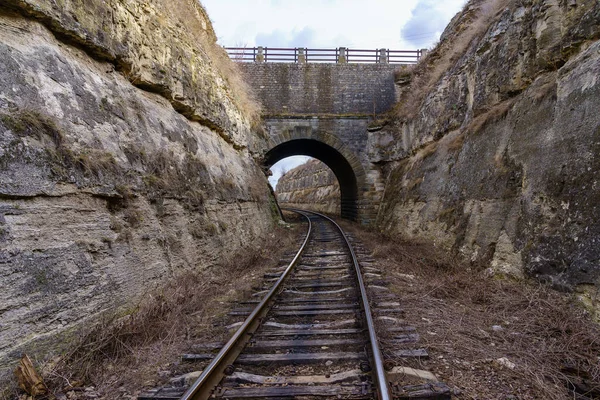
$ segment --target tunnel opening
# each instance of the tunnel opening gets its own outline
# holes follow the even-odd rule
[[[337,179],[329,167],[317,159],[304,156],[293,156],[277,162],[271,169],[269,180],[274,190],[279,207],[304,209],[334,216],[341,216],[340,202],[341,198],[339,184]]]
[[[338,181],[340,189],[340,212],[342,218],[355,221],[358,217],[358,185],[356,173],[346,158],[336,149],[322,142],[312,139],[298,139],[285,142],[278,145],[266,153],[264,160],[264,167],[270,168],[279,161],[292,156],[306,156],[314,158],[322,162],[330,168]]]

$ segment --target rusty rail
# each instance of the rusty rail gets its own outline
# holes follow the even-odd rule
[[[360,294],[360,302],[365,316],[371,349],[371,355],[374,366],[373,376],[377,389],[377,395],[379,400],[392,400],[393,396],[387,379],[384,367],[384,361],[379,344],[377,335],[365,284],[362,275],[360,266],[353,247],[343,229],[332,219],[325,215],[314,212],[308,212],[321,217],[331,222],[340,232],[350,253],[355,270]],[[301,210],[292,210],[298,212]]]
[[[342,47],[331,49],[289,48],[267,47],[258,46],[260,47],[225,47],[225,49],[232,60],[239,62],[272,62],[295,63],[367,63],[390,64],[416,64],[426,53],[427,49],[409,50],[369,49],[354,49]]]
[[[268,311],[271,307],[273,298],[296,265],[302,254],[310,238],[312,229],[312,225],[310,220],[306,214],[300,213],[307,219],[308,225],[307,233],[304,241],[297,253],[284,272],[241,326],[227,343],[204,370],[201,375],[180,399],[183,400],[205,400],[209,398],[214,387],[219,383],[228,364],[232,363],[250,338],[250,333],[254,332],[260,323],[262,318]]]

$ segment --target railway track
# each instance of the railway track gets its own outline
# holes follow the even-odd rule
[[[398,314],[402,312],[394,296],[381,284],[379,271],[372,267],[366,267],[364,272],[347,236],[333,220],[319,214],[296,210],[307,219],[307,236],[300,249],[290,262],[266,273],[263,287],[229,313],[232,318],[244,318],[231,326],[239,327],[228,343],[198,343],[191,353],[183,355],[182,360],[190,363],[209,362],[198,379],[190,385],[186,377],[171,380],[172,386],[152,390],[139,396],[139,400],[162,399],[198,400],[212,398],[235,399],[341,398],[348,399],[450,399],[450,390],[430,374],[418,369],[420,359],[427,357],[426,350],[413,348],[418,336],[411,327],[403,326]],[[382,329],[386,332],[384,340],[377,338]],[[397,360],[405,360],[405,366],[398,366]],[[385,344],[383,358],[380,342]]]

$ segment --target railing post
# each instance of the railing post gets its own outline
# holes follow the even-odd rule
[[[255,58],[255,61],[261,63],[265,62],[264,48],[263,46],[259,46],[258,49],[258,53]]]
[[[306,49],[304,48],[298,48],[297,51],[298,52],[297,61],[298,63],[303,64],[307,62],[306,51]]]
[[[347,48],[344,47],[340,47],[338,53],[337,62],[341,64],[344,64],[348,62],[347,55]]]
[[[378,62],[382,64],[387,64],[388,62],[387,51],[384,47],[383,49],[379,49]]]
[[[294,48],[278,48],[272,49],[271,58],[273,61],[294,62],[300,64],[305,64],[311,62],[334,62],[342,64],[353,62],[364,62],[386,64],[412,64],[427,56],[429,52],[427,48],[412,50],[391,50],[383,48],[366,50],[352,50],[345,47],[341,47],[330,49],[320,49],[317,51],[304,47],[296,47]],[[270,61],[268,47],[259,46],[250,48],[236,47],[224,47],[231,59],[238,62],[251,61],[258,63],[265,63]]]

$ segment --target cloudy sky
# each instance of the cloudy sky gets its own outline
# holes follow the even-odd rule
[[[269,47],[318,47],[331,48],[340,47],[373,49],[378,48],[386,48],[398,50],[426,48],[431,47],[437,40],[450,19],[462,8],[466,0],[249,0],[201,0],[213,22],[219,42],[222,46],[241,47],[264,46]],[[307,157],[297,157],[283,160],[272,168],[274,175],[270,180],[273,185],[281,174],[281,170],[288,170],[305,161]]]

